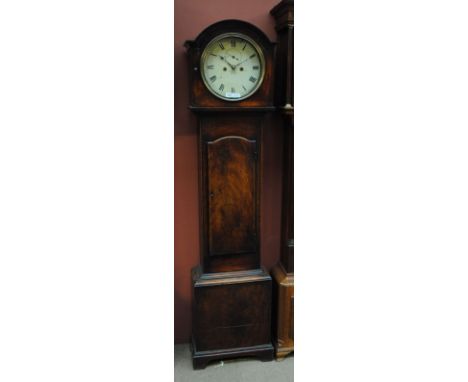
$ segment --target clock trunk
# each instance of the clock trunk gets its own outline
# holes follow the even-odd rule
[[[199,121],[201,184],[200,202],[201,212],[201,249],[203,270],[208,273],[215,272],[238,271],[259,268],[260,238],[259,224],[261,167],[260,169],[262,116],[255,113],[244,115],[225,113],[215,113],[211,115],[201,115]]]

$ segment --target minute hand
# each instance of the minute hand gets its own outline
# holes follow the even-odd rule
[[[240,65],[250,59],[250,57],[246,59],[241,62],[240,62],[235,65],[234,64],[234,68]]]

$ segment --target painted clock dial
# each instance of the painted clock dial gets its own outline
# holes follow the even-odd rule
[[[246,98],[254,94],[260,86],[264,78],[265,66],[265,62],[263,53],[260,47],[251,39],[245,35],[234,33],[228,33],[216,37],[208,43],[202,54],[200,66],[203,81],[209,91],[217,97],[227,101],[238,101]]]

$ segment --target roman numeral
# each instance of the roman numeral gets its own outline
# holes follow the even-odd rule
[[[243,49],[241,50],[245,50],[247,43],[245,43]]]
[[[207,69],[214,69],[214,65],[209,65],[208,64]]]
[[[236,45],[236,41],[235,40],[231,40],[230,43],[231,47],[235,47]]]
[[[243,84],[242,88],[243,86],[244,91],[248,91],[247,90]]]
[[[255,52],[254,54],[253,54],[248,58],[252,58],[256,56]]]
[[[217,57],[217,55],[212,53],[209,54],[212,56]]]
[[[219,91],[223,91],[224,89],[224,84],[221,84],[219,87]]]
[[[249,81],[252,81],[250,82],[255,83],[257,79],[255,77],[251,76],[249,79]]]
[[[253,70],[259,70],[259,66],[253,66]]]
[[[214,82],[215,81],[217,77],[215,75],[209,78],[211,82]]]
[[[220,42],[218,43],[220,44],[218,44],[220,48],[224,50],[225,49],[223,44]]]
[[[235,88],[233,87],[231,87],[231,92],[234,93],[235,93]]]

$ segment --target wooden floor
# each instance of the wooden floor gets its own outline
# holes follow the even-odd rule
[[[211,363],[203,370],[193,370],[192,365],[190,349],[187,343],[182,345],[175,345],[175,382],[274,382],[293,382],[293,356],[291,355],[280,361],[262,362],[253,358],[243,358],[221,362],[220,361]]]

